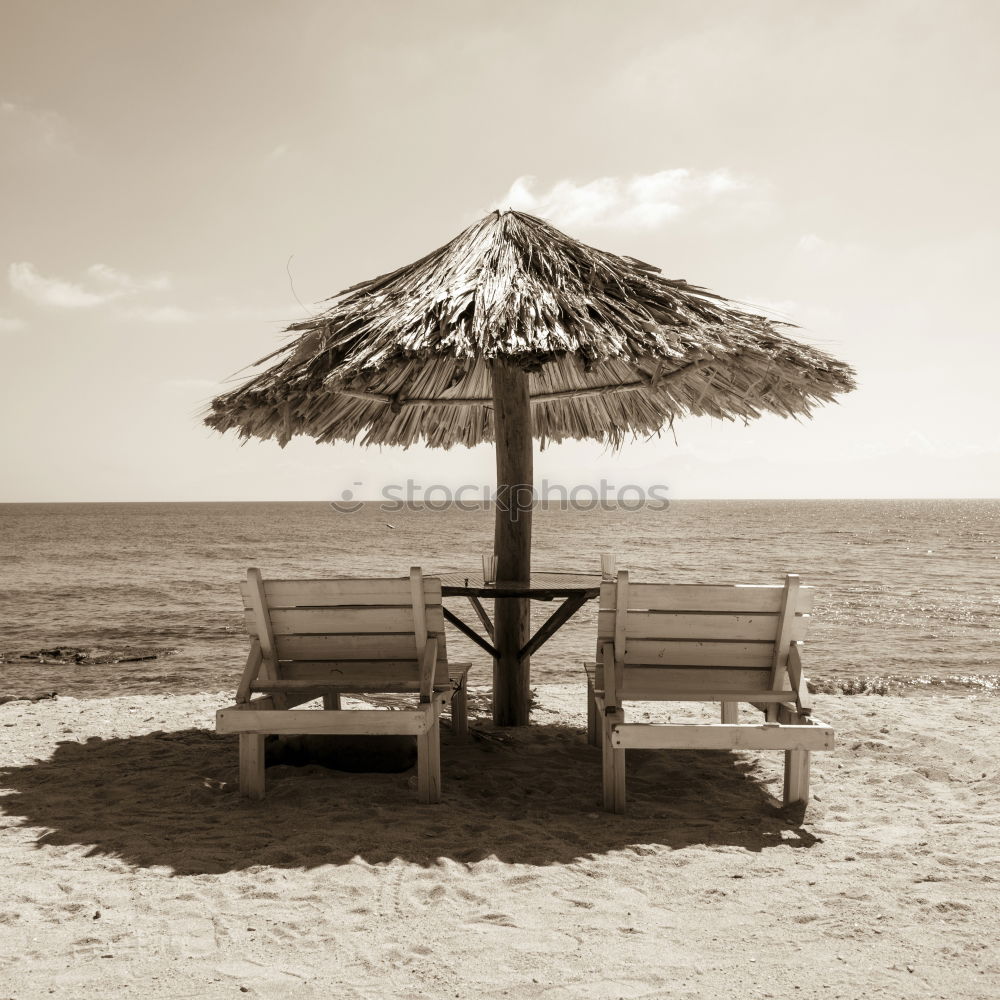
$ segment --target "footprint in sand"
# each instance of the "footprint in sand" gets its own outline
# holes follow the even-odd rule
[[[511,916],[503,913],[489,913],[476,918],[476,922],[485,922],[497,926],[502,926],[515,928],[518,926]]]
[[[487,902],[487,897],[483,895],[464,888],[458,888],[455,893],[459,898],[467,902],[482,905]]]
[[[509,877],[506,881],[508,886],[518,886],[533,883],[537,883],[539,880],[538,875],[528,874]]]

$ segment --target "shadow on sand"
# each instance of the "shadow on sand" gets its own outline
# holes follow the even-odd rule
[[[533,865],[563,864],[605,852],[728,846],[754,852],[776,845],[811,847],[818,840],[802,826],[802,810],[777,809],[760,780],[757,758],[712,751],[630,752],[628,759],[629,814],[608,815],[600,809],[600,755],[576,728],[535,725],[523,730],[480,729],[473,739],[459,741],[444,727],[442,737],[443,802],[435,806],[417,803],[413,771],[394,774],[350,774],[315,765],[268,767],[266,801],[242,802],[237,795],[236,738],[198,729],[59,744],[50,758],[0,771],[6,794],[0,801],[3,811],[20,825],[38,829],[38,845],[79,846],[139,867],[164,866],[181,875],[244,870],[257,865],[305,869],[359,859],[375,864],[398,859],[431,866],[446,858],[464,865],[494,856],[503,862]]]

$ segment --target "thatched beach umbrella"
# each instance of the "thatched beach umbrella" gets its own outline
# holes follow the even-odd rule
[[[440,448],[495,441],[498,491],[506,495],[533,483],[532,438],[545,443],[587,438],[620,446],[629,434],[650,435],[687,413],[748,421],[767,411],[785,416],[808,415],[812,406],[854,388],[852,369],[823,352],[785,337],[774,322],[736,307],[722,297],[684,281],[665,279],[654,266],[585,246],[535,216],[499,210],[476,222],[447,244],[416,262],[338,293],[329,309],[288,329],[298,336],[257,364],[274,361],[266,370],[213,401],[205,423],[216,429],[284,443],[300,433],[322,442],[348,441],[407,446],[421,441]],[[528,665],[516,656],[528,635],[528,601],[509,599],[496,601],[497,664],[494,716],[501,724],[525,724],[528,716]],[[516,501],[496,506],[495,544],[500,581],[527,582],[530,568],[531,511]]]

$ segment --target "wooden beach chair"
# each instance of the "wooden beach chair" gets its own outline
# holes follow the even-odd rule
[[[785,750],[784,802],[808,801],[810,751],[833,749],[834,732],[814,718],[802,666],[802,648],[815,588],[801,587],[798,576],[787,575],[783,586],[729,586],[630,583],[627,571],[620,571],[615,582],[602,583],[598,627],[597,662],[588,665],[588,738],[602,747],[604,808],[617,814],[625,811],[625,750],[632,748]],[[625,722],[624,703],[639,701],[721,702],[721,723],[654,724]],[[761,724],[739,723],[738,703],[746,701],[765,714]]]
[[[461,736],[467,732],[466,674],[470,665],[447,662],[440,579],[422,576],[420,568],[411,568],[409,577],[397,579],[263,580],[258,569],[250,568],[241,589],[251,648],[233,706],[217,712],[217,732],[239,734],[240,793],[259,800],[264,794],[264,738],[268,734],[414,735],[417,743],[418,796],[422,802],[440,802],[440,765],[439,716],[444,706],[450,702],[453,728]],[[379,694],[410,691],[418,697],[411,708],[399,710],[341,710],[341,694]],[[322,695],[323,709],[295,709]]]

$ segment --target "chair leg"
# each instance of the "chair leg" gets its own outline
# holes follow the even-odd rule
[[[332,692],[323,695],[323,706],[324,710],[339,710],[342,708],[341,701],[341,696],[339,692]]]
[[[738,724],[739,716],[739,706],[737,702],[721,702],[721,724]]]
[[[612,746],[611,737],[613,724],[624,722],[624,713],[620,708],[613,713],[605,715],[602,727],[603,800],[604,810],[618,814],[624,814],[626,801],[625,788],[625,750]]]
[[[460,685],[456,690],[451,701],[451,715],[453,732],[458,737],[468,737],[468,704],[466,684],[467,679],[463,678]]]
[[[264,747],[265,739],[263,735],[240,733],[239,738],[239,785],[241,797],[257,800],[263,799],[265,794],[265,754]]]
[[[599,745],[598,734],[598,721],[597,708],[595,702],[595,693],[592,681],[588,678],[587,693],[587,738],[588,744],[595,747]]]
[[[438,803],[441,799],[440,736],[440,725],[436,714],[433,723],[426,732],[417,736],[418,769],[418,796],[421,803]]]
[[[807,803],[809,796],[810,761],[811,754],[809,750],[786,750],[785,755],[784,782],[784,803],[789,804],[797,802]]]

